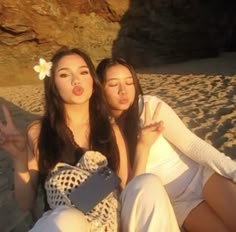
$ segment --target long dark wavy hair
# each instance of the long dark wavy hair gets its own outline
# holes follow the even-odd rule
[[[139,132],[139,105],[138,103],[141,96],[142,98],[142,90],[135,71],[134,68],[123,59],[121,58],[104,58],[98,65],[96,71],[99,79],[103,86],[106,80],[106,73],[107,69],[111,67],[119,64],[124,66],[130,70],[133,79],[135,90],[135,96],[134,101],[128,110],[124,111],[119,117],[115,119],[122,132],[123,132],[123,136],[125,137],[126,142],[129,153],[131,164],[133,164],[134,157],[136,150],[137,140],[137,136]]]
[[[52,58],[52,66],[50,76],[47,76],[44,80],[45,102],[45,113],[42,118],[38,144],[39,154],[39,170],[43,177],[44,176],[60,161],[64,161],[63,157],[69,156],[68,160],[78,161],[84,152],[84,150],[75,144],[72,133],[67,126],[66,122],[64,104],[55,84],[55,71],[62,57],[76,54],[83,58],[88,67],[93,80],[93,92],[89,104],[90,129],[89,140],[89,149],[101,152],[102,154],[106,156],[110,167],[115,171],[117,171],[119,167],[119,154],[113,130],[109,119],[108,108],[103,93],[102,86],[97,77],[93,63],[87,54],[81,50],[76,48],[71,49],[64,47],[57,52]]]

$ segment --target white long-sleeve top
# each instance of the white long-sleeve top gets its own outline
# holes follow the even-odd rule
[[[147,171],[155,169],[165,185],[169,185],[172,190],[176,192],[177,185],[180,192],[181,190],[180,184],[184,182],[186,184],[194,175],[195,170],[197,170],[197,166],[202,165],[212,169],[217,173],[225,177],[230,179],[236,184],[236,162],[231,159],[203,140],[190,131],[185,125],[172,108],[165,102],[155,96],[144,95],[144,102],[149,102],[150,109],[152,114],[158,102],[162,102],[157,121],[162,120],[165,128],[162,134],[152,146],[150,152],[147,165]],[[173,183],[177,183],[175,187],[173,187]],[[141,117],[143,120],[144,111]]]

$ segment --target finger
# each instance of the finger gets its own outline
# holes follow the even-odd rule
[[[164,129],[164,122],[162,121],[158,122],[154,122],[150,124],[149,124],[142,128],[142,129],[144,132],[147,131],[155,131],[162,132]]]
[[[0,144],[2,145],[6,145],[5,148],[6,149],[8,149],[13,146],[19,150],[21,150],[25,149],[26,144],[24,138],[20,135],[9,135],[7,136],[1,138],[3,139],[0,139]]]
[[[3,144],[5,142],[5,138],[4,134],[0,131],[0,144]]]
[[[10,128],[15,128],[14,122],[13,122],[10,111],[9,112],[8,106],[7,108],[4,104],[2,107],[3,111],[7,124]]]
[[[157,121],[158,116],[160,111],[161,106],[161,102],[159,102],[156,106],[154,113],[152,117],[152,121],[155,121],[153,122]]]
[[[145,106],[144,104],[145,109],[144,122],[144,126],[150,123],[151,121],[151,114],[149,104],[148,102],[145,102]]]
[[[161,121],[157,124],[159,124],[157,129],[160,133],[161,132],[164,130],[164,123],[165,122]]]
[[[157,129],[158,127],[159,129],[159,123],[155,122],[148,124],[142,128],[142,132],[143,130],[144,132],[147,131],[156,131]]]

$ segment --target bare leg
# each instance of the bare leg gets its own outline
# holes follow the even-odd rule
[[[236,216],[235,218],[236,212],[236,184],[235,184],[231,181],[215,173],[209,179],[206,183],[203,189],[203,194],[206,201],[208,205],[212,207],[212,208],[216,213],[222,220],[226,226],[231,230],[229,231],[236,231]]]
[[[229,232],[229,231],[221,220],[209,206],[206,202],[203,202],[193,209],[187,217],[183,225],[185,229],[189,232]]]

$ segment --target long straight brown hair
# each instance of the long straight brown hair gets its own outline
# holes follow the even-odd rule
[[[135,96],[134,101],[128,110],[124,111],[119,117],[115,119],[118,125],[123,133],[123,135],[125,138],[127,146],[129,153],[131,164],[133,164],[134,157],[136,150],[137,141],[137,137],[139,133],[139,127],[140,123],[139,118],[139,104],[138,104],[140,95],[142,98],[142,90],[135,71],[134,68],[123,59],[121,58],[104,58],[98,65],[96,71],[99,79],[102,84],[104,84],[106,80],[106,73],[107,69],[111,67],[119,64],[124,66],[130,70],[133,80],[135,88]]]
[[[106,156],[110,167],[115,171],[117,171],[119,167],[119,154],[113,130],[109,120],[108,110],[105,99],[103,94],[102,87],[97,77],[93,63],[87,54],[81,50],[76,48],[70,49],[65,47],[59,50],[52,58],[52,66],[50,76],[48,76],[44,79],[45,101],[45,112],[42,118],[41,127],[38,144],[39,154],[39,170],[42,175],[46,175],[50,169],[54,167],[57,162],[61,161],[62,157],[66,154],[75,158],[80,158],[84,152],[84,150],[78,146],[74,145],[72,132],[71,134],[66,123],[64,105],[61,96],[60,96],[55,84],[55,71],[60,60],[65,56],[72,55],[74,54],[82,57],[88,66],[91,75],[93,79],[93,92],[89,104],[90,129],[89,140],[89,149],[101,152],[102,154]]]

